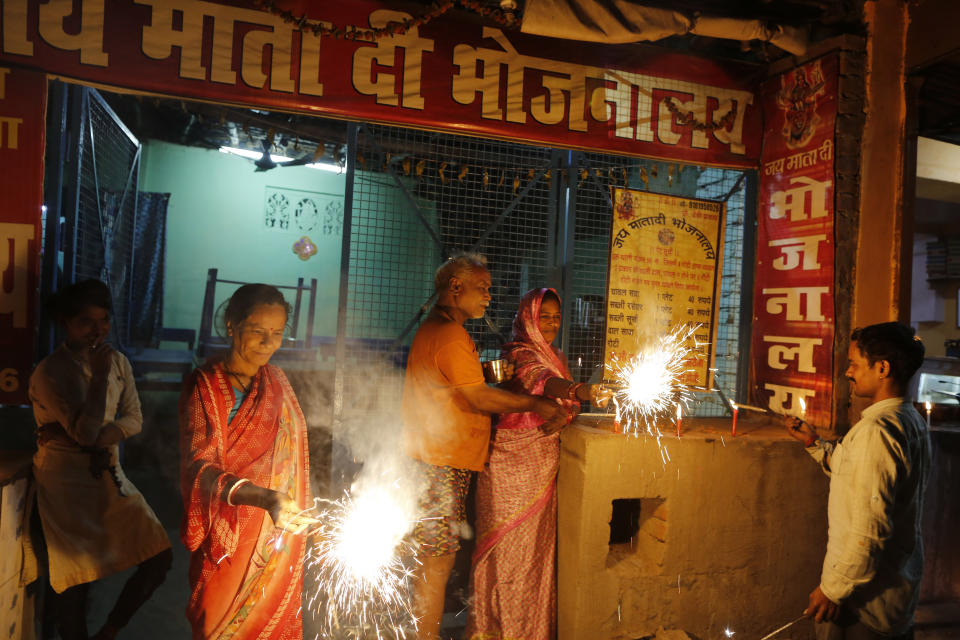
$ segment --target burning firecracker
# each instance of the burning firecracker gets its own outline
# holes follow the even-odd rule
[[[412,569],[405,564],[414,556],[415,550],[407,536],[415,523],[388,489],[378,488],[353,497],[349,495],[335,501],[322,501],[326,505],[317,517],[321,524],[310,532],[316,542],[307,552],[307,564],[315,569],[317,584],[315,592],[308,595],[309,608],[317,613],[326,629],[322,637],[349,638],[406,638],[414,633],[415,621],[410,600]]]

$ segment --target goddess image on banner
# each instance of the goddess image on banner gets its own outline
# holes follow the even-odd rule
[[[725,203],[615,188],[613,192],[614,214],[611,237],[604,347],[605,371],[611,371],[614,361],[623,363],[637,355],[644,345],[680,326],[698,327],[690,339],[691,356],[685,363],[688,370],[679,381],[687,386],[711,388],[715,353],[717,299],[719,295],[725,212]]]

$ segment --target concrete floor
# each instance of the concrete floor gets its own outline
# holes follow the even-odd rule
[[[190,627],[184,615],[188,594],[188,554],[179,540],[180,500],[176,490],[159,474],[145,475],[129,469],[129,475],[161,518],[173,543],[174,559],[173,567],[166,581],[139,612],[120,638],[136,638],[140,640],[170,640],[190,637]],[[937,640],[960,639],[960,603],[941,603],[922,606],[918,613],[915,640]],[[98,630],[130,571],[99,582],[92,590],[88,621],[91,631]],[[449,613],[444,616],[444,637],[458,640],[462,637],[466,614],[462,611],[457,614]],[[798,640],[808,637],[785,633],[777,640]],[[312,633],[304,637],[312,638]]]
[[[145,429],[141,437],[130,443],[125,453],[124,467],[131,480],[135,483],[161,519],[173,544],[174,560],[172,569],[165,582],[134,618],[129,627],[120,634],[120,639],[158,640],[189,639],[191,634],[184,612],[188,596],[188,554],[179,540],[179,528],[182,509],[177,480],[178,471],[176,409],[176,394],[144,394]],[[916,640],[935,640],[960,639],[960,601],[922,606],[917,615]],[[130,571],[97,583],[91,591],[88,624],[91,632],[98,631]],[[463,635],[466,613],[457,606],[458,613],[447,613],[444,618],[444,638],[459,640]],[[807,640],[807,633],[791,635],[788,629],[775,640]],[[316,633],[307,622],[305,640],[312,640]],[[737,638],[734,640],[758,640],[751,638]],[[456,606],[448,597],[449,607]],[[702,638],[701,640],[726,640]]]

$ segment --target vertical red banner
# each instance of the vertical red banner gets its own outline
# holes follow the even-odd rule
[[[40,277],[41,220],[45,118],[47,83],[45,74],[0,66],[0,165],[4,168],[0,183],[0,404],[23,404],[28,402],[27,386],[35,355],[37,295]]]
[[[763,86],[762,99],[765,123],[760,176],[750,400],[777,413],[799,415],[816,425],[830,425],[833,376],[833,342],[835,322],[834,283],[834,134],[837,111],[838,57],[834,53],[775,77]]]

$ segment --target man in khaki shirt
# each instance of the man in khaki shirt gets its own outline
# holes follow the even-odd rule
[[[820,440],[810,426],[795,418],[788,429],[831,478],[828,505],[828,539],[820,585],[811,593],[805,614],[816,619],[818,640],[868,640],[912,638],[912,621],[917,602],[923,562],[921,530],[922,505],[930,462],[930,441],[923,419],[904,395],[910,379],[923,362],[924,348],[910,327],[892,321],[853,331],[846,374],[856,395],[871,400],[860,419],[837,443]]]

